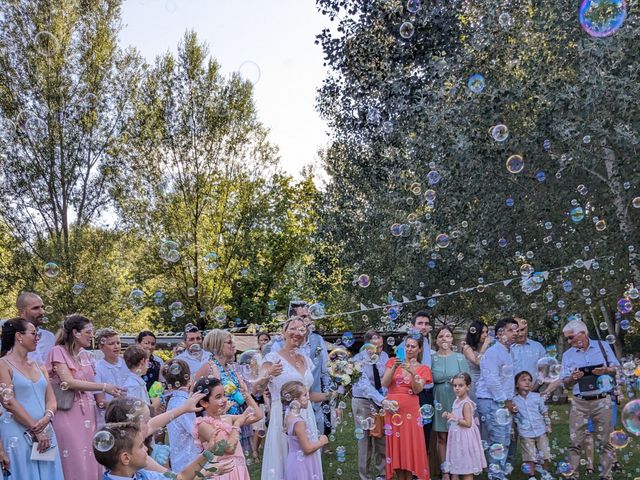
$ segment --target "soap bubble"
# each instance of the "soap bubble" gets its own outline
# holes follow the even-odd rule
[[[393,414],[391,418],[391,421],[394,426],[398,426],[402,425],[403,421],[402,417],[400,414],[396,413],[397,414]]]
[[[606,342],[613,345],[614,343],[615,345],[616,339],[615,335],[611,334],[605,337],[605,341],[608,341]]]
[[[568,462],[564,461],[560,461],[559,463],[558,461],[556,468],[556,472],[563,477],[571,477],[574,473],[575,470],[573,466]]]
[[[626,314],[631,312],[633,308],[632,302],[627,298],[620,298],[617,302],[617,307],[618,311],[622,314]]]
[[[252,61],[245,61],[240,65],[238,69],[238,73],[242,80],[250,83],[254,86],[260,80],[261,76],[261,72],[260,68],[258,64]]]
[[[213,308],[212,312],[212,316],[215,321],[220,324],[221,324],[226,321],[227,315],[225,309],[221,306],[217,306]]]
[[[640,209],[640,196],[636,197],[635,196],[632,200],[632,204],[633,208]]]
[[[434,416],[435,410],[433,406],[429,404],[425,404],[420,407],[420,415],[422,418],[426,420],[430,419]]]
[[[129,295],[128,301],[131,306],[136,310],[140,309],[144,306],[145,302],[144,297],[144,292],[141,290],[136,288],[131,291]]]
[[[405,39],[409,39],[413,36],[415,32],[415,28],[413,24],[412,23],[407,21],[402,23],[399,30],[400,36]]]
[[[626,447],[630,442],[630,438],[628,434],[622,430],[615,430],[611,432],[609,439],[612,446],[617,449],[621,449]]]
[[[163,239],[160,243],[160,247],[159,252],[160,258],[168,262],[173,263],[177,262],[180,258],[179,247],[177,243],[171,240]]]
[[[496,410],[495,415],[496,423],[499,425],[507,425],[511,424],[512,420],[511,415],[508,409],[504,408],[501,408]]]
[[[489,455],[494,459],[500,461],[506,458],[508,452],[504,445],[500,443],[495,443],[489,446]]]
[[[171,313],[172,317],[177,318],[184,316],[184,306],[181,301],[176,301],[172,303],[171,303],[168,308],[170,313]]]
[[[112,433],[108,431],[102,430],[97,432],[93,439],[93,445],[95,449],[100,452],[106,452],[110,451],[113,447],[115,443],[115,439]]]
[[[34,46],[38,54],[45,56],[52,56],[58,51],[59,47],[59,42],[56,36],[50,32],[46,31],[43,31],[36,34],[34,38]]]
[[[521,172],[524,168],[524,161],[522,156],[517,154],[509,157],[506,162],[506,167],[509,173],[517,174]]]
[[[358,277],[357,282],[358,286],[362,288],[367,288],[370,284],[370,280],[369,276],[365,274],[362,274]]]
[[[494,140],[498,142],[502,142],[506,141],[509,135],[509,131],[507,126],[502,124],[498,124],[491,129],[491,135]]]
[[[583,0],[579,10],[579,21],[582,27],[590,36],[597,37],[606,37],[612,35],[621,27],[625,20],[627,15],[627,8],[625,0]]]
[[[420,8],[421,4],[420,0],[408,0],[406,9],[411,13],[417,13]]]
[[[441,248],[445,248],[449,246],[450,242],[448,234],[442,233],[436,236],[436,245]]]
[[[345,347],[350,347],[355,343],[355,339],[353,334],[350,332],[345,332],[342,336],[342,342]]]
[[[54,278],[58,276],[60,272],[60,268],[58,264],[54,262],[47,262],[44,266],[44,274],[49,278]]]
[[[640,436],[640,399],[635,399],[629,401],[622,410],[621,419],[622,424],[626,431],[631,434],[636,436]]]
[[[571,219],[574,223],[578,223],[582,221],[585,217],[583,208],[578,206],[570,210],[569,215]]]
[[[562,370],[562,366],[561,365],[556,358],[549,356],[540,359],[537,363],[537,377],[539,382],[544,383],[552,382],[558,379]]]
[[[605,220],[598,220],[595,224],[595,226],[596,230],[600,232],[605,230],[607,226]]]
[[[324,317],[325,315],[325,309],[324,304],[320,303],[316,303],[309,306],[309,313],[312,319],[320,319]]]
[[[484,90],[485,86],[485,77],[481,74],[477,73],[470,76],[467,83],[468,88],[474,93],[480,93]]]

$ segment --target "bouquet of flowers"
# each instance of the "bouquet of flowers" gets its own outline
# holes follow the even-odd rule
[[[347,350],[341,348],[337,348],[330,352],[329,355],[328,372],[333,381],[345,390],[350,387],[359,380],[362,375],[363,367],[361,363],[353,360]]]

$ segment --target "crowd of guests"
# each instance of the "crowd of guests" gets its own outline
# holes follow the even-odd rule
[[[194,326],[187,327],[183,340],[166,363],[154,353],[157,339],[151,331],[142,331],[123,354],[119,333],[109,327],[95,332],[90,319],[76,314],[67,316],[55,336],[43,327],[44,303],[37,294],[25,292],[16,299],[17,317],[3,322],[0,358],[0,466],[15,479],[151,479],[172,477],[186,479],[214,476],[230,480],[248,480],[247,455],[257,461],[262,455],[261,478],[267,480],[322,480],[322,452],[330,453],[328,437],[343,406],[333,401],[340,392],[328,374],[329,355],[324,339],[316,332],[306,303],[291,303],[288,319],[277,336],[261,333],[257,337],[260,353],[238,369],[233,335],[225,330],[210,330],[205,335]],[[612,427],[612,385],[596,381],[601,375],[615,376],[618,362],[608,343],[590,339],[585,323],[575,319],[562,330],[570,348],[564,352],[559,378],[547,384],[537,379],[540,361],[549,355],[541,344],[529,338],[525,319],[504,318],[491,329],[479,320],[470,325],[460,353],[454,341],[454,332],[445,325],[432,335],[429,314],[420,311],[412,317],[413,327],[389,358],[381,333],[371,330],[364,334],[365,347],[353,356],[363,371],[351,390],[358,454],[358,474],[361,480],[384,477],[403,480],[430,479],[429,457],[436,456],[441,480],[469,479],[485,470],[490,478],[503,480],[517,460],[515,444],[520,443],[522,471],[532,476],[547,469],[551,457],[548,436],[552,428],[545,401],[559,388],[571,389],[569,464],[576,467],[564,476],[577,479],[581,453],[590,439],[588,423],[601,447],[599,478],[610,479],[616,453],[608,440]],[[89,351],[94,343],[101,353],[99,361]]]

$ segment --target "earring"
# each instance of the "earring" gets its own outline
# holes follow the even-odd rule
[[[21,340],[19,340],[19,343],[21,344],[24,342]]]

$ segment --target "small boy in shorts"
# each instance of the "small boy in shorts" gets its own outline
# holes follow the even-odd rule
[[[547,434],[551,432],[551,424],[547,408],[540,394],[531,391],[533,382],[531,373],[523,371],[516,375],[515,380],[517,395],[513,398],[513,402],[517,409],[515,417],[521,449],[524,473],[533,476],[536,464],[541,465],[546,471],[551,456]]]

